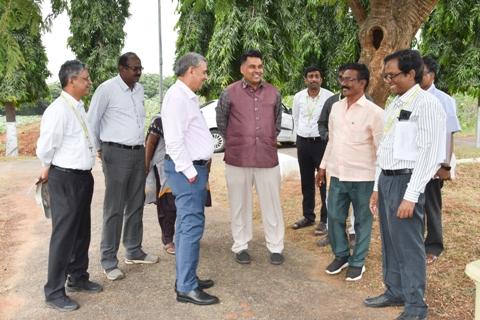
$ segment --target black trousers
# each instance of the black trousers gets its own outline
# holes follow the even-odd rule
[[[46,300],[53,300],[65,296],[65,282],[68,274],[73,281],[88,280],[89,276],[87,270],[89,261],[88,254],[91,232],[90,208],[93,192],[94,181],[91,172],[80,173],[63,172],[51,166],[48,178],[48,185],[50,196],[52,219],[52,232],[50,241],[48,263],[48,279],[44,289]]]
[[[314,211],[315,207],[315,195],[316,191],[315,178],[315,170],[320,164],[326,148],[326,142],[320,139],[308,139],[297,136],[297,156],[299,164],[301,180],[301,186],[303,198],[302,204],[303,212],[303,216],[310,221],[315,221],[316,216]],[[320,221],[326,223],[327,219],[326,192],[326,184],[324,183],[320,189],[321,204]]]
[[[441,189],[443,186],[443,180],[439,179],[433,179],[426,185],[425,192],[425,208],[426,226],[427,232],[425,240],[425,250],[427,254],[432,254],[438,256],[441,254],[444,248],[443,241],[442,218],[442,200]]]

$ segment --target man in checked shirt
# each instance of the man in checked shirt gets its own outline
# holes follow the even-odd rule
[[[373,214],[379,213],[382,239],[383,272],[386,291],[379,296],[365,299],[364,304],[369,307],[404,306],[404,311],[395,319],[404,320],[416,320],[427,319],[427,306],[424,299],[426,280],[425,248],[423,243],[424,213],[424,188],[439,168],[441,160],[438,159],[439,150],[446,140],[440,141],[445,135],[446,116],[440,103],[434,96],[419,87],[423,74],[423,62],[418,50],[400,50],[384,58],[384,78],[393,93],[397,95],[385,112],[384,136],[377,154],[377,169],[374,189],[370,201],[370,207]]]

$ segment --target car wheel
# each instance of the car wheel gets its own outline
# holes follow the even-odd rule
[[[223,135],[216,129],[211,129],[210,131],[214,139],[214,151],[215,153],[222,152],[224,151],[225,145],[225,139]]]

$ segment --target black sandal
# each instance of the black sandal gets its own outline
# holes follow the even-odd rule
[[[314,221],[308,220],[307,218],[303,218],[293,224],[292,227],[294,230],[306,227],[311,226],[314,224]]]

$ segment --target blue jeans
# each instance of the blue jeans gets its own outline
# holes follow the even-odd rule
[[[208,170],[206,165],[204,166],[195,165],[198,175],[196,182],[191,184],[183,174],[175,171],[175,166],[172,160],[165,160],[164,165],[168,184],[172,189],[177,210],[177,214],[175,235],[176,257],[176,280],[177,290],[181,292],[187,292],[196,289],[198,285],[196,277],[196,272],[199,260],[200,240],[203,234],[205,221],[204,210],[207,194]]]

